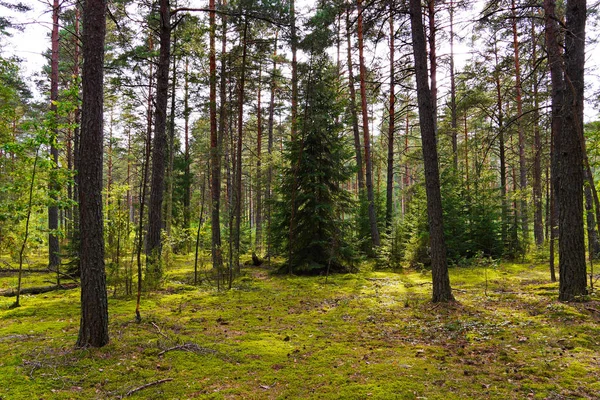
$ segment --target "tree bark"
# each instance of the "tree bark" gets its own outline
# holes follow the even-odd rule
[[[387,167],[386,198],[386,226],[389,231],[392,225],[393,209],[393,193],[394,153],[395,107],[395,70],[394,59],[395,47],[394,38],[395,34],[394,23],[394,5],[393,1],[390,5],[390,15],[389,19],[390,31],[390,42],[389,46],[390,50],[390,86],[389,103],[388,144]]]
[[[559,270],[560,276],[559,301],[574,301],[587,293],[586,286],[587,282],[585,256],[583,209],[583,151],[580,137],[583,131],[583,111],[585,44],[586,0],[568,0],[566,10],[566,22],[564,64],[564,95],[561,128],[556,140],[557,172],[557,193],[559,221]]]
[[[162,240],[161,233],[163,226],[162,210],[165,185],[165,175],[167,140],[166,129],[168,94],[171,38],[170,13],[169,0],[160,0],[159,12],[160,18],[160,48],[156,80],[156,100],[154,120],[154,133],[152,153],[152,168],[148,228],[146,248],[147,264],[146,279],[153,285],[158,284],[163,275],[163,269],[161,263]]]
[[[451,138],[453,157],[453,165],[456,172],[458,171],[458,145],[457,120],[456,89],[454,59],[454,2],[451,0],[450,3],[450,56],[450,79],[451,87],[450,94],[451,98],[450,101],[451,123]]]
[[[431,95],[428,85],[428,79],[425,38],[424,33],[420,0],[410,0],[410,15],[416,78],[420,125],[425,172],[425,180],[427,200],[432,266],[433,293],[432,302],[446,302],[455,300],[451,290],[447,266],[446,249],[444,237],[438,160],[433,109]]]
[[[355,82],[353,70],[351,37],[350,20],[350,11],[347,9],[346,16],[346,28],[347,50],[348,76],[349,93],[350,93],[349,109],[352,125],[354,140],[355,153],[356,157],[357,173],[358,191],[361,196],[365,189],[364,166],[362,156],[362,150],[357,112],[356,95]]]
[[[255,240],[255,250],[260,254],[262,250],[262,170],[261,172],[262,164],[262,121],[261,98],[262,62],[260,62],[259,66],[257,102],[257,145],[256,154],[257,158],[256,171],[256,183],[255,222],[255,229],[256,233]]]
[[[543,219],[543,203],[542,180],[542,168],[541,164],[542,152],[542,144],[539,123],[539,111],[538,76],[535,64],[537,61],[537,48],[538,44],[535,26],[535,18],[531,18],[531,36],[533,49],[532,56],[533,101],[533,120],[534,146],[533,150],[534,154],[533,163],[533,188],[534,222],[534,239],[537,247],[540,248],[544,245]]]
[[[53,0],[53,26],[51,36],[51,81],[50,110],[52,114],[52,129],[50,146],[50,157],[53,165],[50,174],[49,190],[50,196],[50,204],[48,208],[48,223],[49,267],[53,269],[58,269],[60,264],[60,250],[59,239],[57,233],[59,225],[58,212],[58,195],[60,187],[57,181],[58,177],[58,152],[57,143],[59,131],[58,130],[58,109],[57,104],[58,100],[59,60],[59,21],[60,5],[59,0]]]
[[[525,136],[522,118],[523,114],[520,61],[516,11],[515,0],[512,0],[512,24],[513,42],[515,73],[515,85],[517,112],[518,142],[519,148],[519,188],[521,192],[519,196],[520,197],[521,227],[523,238],[523,245],[526,250],[529,239],[529,233],[528,210],[527,201],[525,197],[525,191],[527,187],[527,171],[525,151]]]
[[[80,247],[81,291],[81,316],[77,347],[102,347],[109,342],[108,325],[108,308],[104,259],[103,219],[102,215],[103,117],[103,79],[104,47],[106,27],[105,22],[106,4],[105,0],[87,0],[84,4],[83,23],[85,27],[82,38],[84,63],[82,77],[82,134],[80,144],[81,158],[79,162],[79,188],[81,234]]]
[[[365,161],[366,171],[365,175],[366,181],[365,180],[367,194],[369,222],[371,234],[371,243],[374,248],[380,246],[380,239],[376,215],[374,193],[372,172],[372,162],[370,144],[369,126],[366,87],[366,68],[364,58],[363,20],[363,15],[362,0],[357,0],[357,8],[358,12],[357,29],[359,55],[360,75],[360,86],[361,102],[363,125],[363,136],[365,152]]]

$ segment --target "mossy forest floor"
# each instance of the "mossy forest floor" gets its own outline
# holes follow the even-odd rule
[[[457,302],[449,305],[430,303],[430,273],[411,270],[383,272],[370,271],[326,277],[295,277],[271,275],[265,267],[245,267],[230,291],[219,291],[206,283],[197,287],[191,286],[193,259],[176,258],[161,291],[142,294],[142,323],[135,323],[135,297],[109,296],[111,343],[102,349],[74,349],[79,325],[79,293],[77,289],[22,297],[20,308],[9,309],[15,298],[0,297],[0,400],[25,399],[309,399],[600,399],[600,298],[595,296],[583,303],[561,303],[556,300],[558,284],[550,282],[546,264],[502,264],[492,267],[452,267],[450,274]],[[26,273],[24,286],[50,280],[53,276]],[[15,286],[14,274],[0,274],[0,290]]]

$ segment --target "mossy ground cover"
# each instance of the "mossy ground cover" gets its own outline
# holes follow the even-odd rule
[[[493,267],[452,268],[450,274],[457,302],[449,305],[430,303],[430,273],[411,270],[388,272],[363,271],[359,273],[326,277],[296,277],[272,275],[266,267],[245,267],[230,291],[218,291],[204,279],[198,287],[190,285],[194,260],[176,257],[161,291],[142,294],[142,323],[134,322],[135,297],[115,296],[109,298],[111,344],[101,349],[74,349],[79,323],[79,290],[59,291],[22,298],[20,308],[8,309],[15,298],[0,298],[0,399],[116,399],[120,398],[183,399],[295,399],[300,398],[331,399],[553,399],[600,398],[600,299],[593,297],[586,303],[557,303],[557,284],[550,284],[546,265],[503,264]],[[0,287],[13,278],[0,276]],[[53,276],[31,278],[37,283]]]

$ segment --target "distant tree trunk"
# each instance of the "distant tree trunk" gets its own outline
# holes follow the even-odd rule
[[[537,48],[538,44],[535,26],[535,18],[531,18],[531,33],[533,50],[532,57],[533,98],[533,120],[534,145],[533,174],[533,191],[534,213],[534,237],[536,245],[539,249],[544,243],[543,220],[543,203],[542,180],[542,168],[541,164],[542,152],[542,144],[539,125],[539,111],[538,76],[535,64],[537,61]]]
[[[226,39],[227,22],[224,16],[222,23],[223,28],[221,61],[220,112],[219,131],[217,131],[216,120],[216,47],[215,41],[216,35],[216,25],[215,0],[210,0],[209,7],[211,11],[209,15],[210,21],[210,50],[209,57],[210,89],[210,119],[211,130],[210,133],[210,168],[211,172],[210,176],[211,196],[211,244],[213,269],[218,275],[219,280],[223,264],[221,242],[220,213],[221,177],[221,149],[219,137],[223,137],[225,129],[226,95],[225,89]]]
[[[277,71],[277,45],[278,33],[277,31],[273,48],[272,73],[270,87],[270,96],[268,116],[268,141],[267,150],[269,157],[269,162],[267,172],[267,179],[265,193],[267,212],[267,232],[268,236],[267,241],[267,255],[270,266],[271,246],[271,204],[273,172],[273,162],[272,158],[273,144],[274,116],[275,112],[275,97],[277,85],[276,77]]]
[[[358,17],[357,24],[358,45],[359,53],[360,75],[360,86],[363,126],[363,135],[365,152],[366,180],[366,185],[368,205],[368,212],[371,235],[371,243],[373,247],[379,247],[380,241],[376,215],[372,171],[373,173],[370,144],[369,125],[366,86],[367,73],[364,59],[363,18],[362,14],[363,10],[362,5],[362,0],[357,0]]]
[[[79,188],[81,233],[80,248],[81,288],[81,316],[77,347],[102,347],[109,342],[108,327],[108,310],[104,256],[102,204],[103,106],[103,75],[106,1],[102,0],[87,0],[84,4],[83,23],[85,27],[82,38],[84,63],[82,78],[83,93],[82,114],[82,135],[80,143],[81,159],[79,165]]]
[[[74,58],[74,65],[73,74],[76,82],[80,75],[80,70],[79,66],[80,60],[80,6],[78,3],[75,8],[75,22],[74,33],[76,37],[75,41]],[[73,218],[73,222],[71,239],[71,243],[77,243],[79,240],[79,211],[78,188],[79,177],[77,173],[74,176],[74,182],[73,199],[74,203],[72,211]],[[73,133],[73,163],[72,170],[77,172],[79,164],[79,146],[80,132],[81,112],[79,104],[78,104],[74,111],[74,121],[75,127]],[[79,248],[76,244],[75,248]]]
[[[190,148],[189,141],[189,122],[190,118],[189,99],[189,62],[186,57],[185,65],[184,86],[184,162],[185,166],[184,173],[184,193],[183,204],[184,208],[183,213],[183,225],[185,229],[190,229],[191,212],[190,208],[191,196]]]
[[[349,110],[351,118],[354,137],[354,143],[356,158],[358,188],[359,194],[363,194],[365,186],[364,169],[362,158],[362,150],[358,120],[356,98],[355,81],[353,71],[352,52],[350,22],[350,11],[347,9],[346,18],[347,59],[348,65],[348,81],[350,97],[349,106]]]
[[[588,256],[591,261],[598,258],[600,254],[600,242],[598,236],[598,232],[596,224],[596,220],[594,210],[594,204],[592,190],[589,183],[590,179],[587,169],[584,169],[585,178],[588,182],[584,188],[586,216],[588,243]]]
[[[395,107],[395,72],[394,57],[395,49],[394,38],[395,34],[394,23],[394,5],[392,1],[390,5],[390,15],[389,19],[390,31],[390,84],[389,107],[388,151],[387,164],[386,200],[386,226],[389,231],[391,227],[393,212],[393,191],[394,153]]]
[[[291,138],[292,144],[297,138],[297,127],[298,97],[298,82],[297,59],[297,50],[298,42],[296,25],[295,0],[290,0],[290,7],[291,42],[292,58],[292,74],[291,83],[292,87],[291,110]],[[296,192],[296,185],[292,186],[291,203],[291,214],[289,223],[288,242],[292,244],[294,237],[295,200]],[[293,246],[289,246],[288,259],[288,272],[291,276],[292,272]]]
[[[244,113],[245,91],[246,68],[247,56],[247,44],[248,22],[245,17],[242,40],[242,55],[240,77],[238,91],[238,104],[237,127],[238,135],[237,139],[235,180],[234,187],[235,198],[234,209],[234,231],[233,238],[234,242],[233,257],[233,263],[239,273],[240,267],[239,259],[240,257],[241,232],[242,200],[243,193],[242,188],[242,163],[243,133],[244,125],[243,121]]]
[[[172,72],[171,100],[168,136],[168,157],[166,179],[166,201],[165,222],[166,232],[168,236],[171,236],[171,232],[173,220],[173,196],[174,174],[175,139],[176,121],[175,115],[176,113],[176,101],[177,79],[176,69],[177,67],[177,57],[173,56]],[[177,36],[173,36],[173,48],[176,49]]]
[[[256,251],[259,255],[262,250],[262,179],[261,175],[262,161],[261,159],[262,155],[262,121],[261,98],[262,63],[259,60],[259,68],[257,102],[257,147],[256,152],[257,158],[256,171],[256,192],[255,215],[255,231],[256,229],[255,244]]]
[[[451,123],[451,137],[453,157],[453,162],[454,170],[458,172],[458,145],[457,120],[456,89],[454,59],[454,2],[451,0],[449,12],[450,12],[450,79],[451,87],[450,94],[451,98],[450,101]]]
[[[159,10],[160,20],[160,49],[157,67],[156,88],[156,99],[152,156],[151,192],[150,194],[147,241],[146,245],[147,267],[146,279],[153,285],[158,284],[163,275],[163,269],[161,263],[162,240],[161,233],[163,226],[162,210],[165,184],[165,171],[167,142],[166,127],[168,95],[171,39],[170,12],[169,0],[160,0]]]
[[[58,177],[58,150],[57,146],[58,134],[58,110],[57,103],[58,99],[59,61],[59,22],[60,4],[59,0],[53,0],[53,26],[51,36],[51,83],[50,110],[52,114],[52,128],[50,153],[50,157],[53,164],[50,174],[49,190],[50,194],[50,204],[48,208],[48,224],[49,234],[48,238],[49,250],[49,268],[54,269],[58,269],[60,264],[60,252],[59,239],[57,234],[59,218],[58,217],[58,195],[60,187],[57,181]]]
[[[428,85],[428,79],[425,38],[424,33],[420,0],[410,0],[410,14],[418,100],[420,125],[425,172],[425,179],[432,265],[433,293],[432,302],[445,302],[454,300],[451,290],[447,266],[446,249],[444,237],[438,161],[435,132],[434,116],[431,95]]]
[[[508,211],[507,188],[507,179],[505,147],[504,130],[504,116],[502,96],[502,91],[500,79],[499,61],[497,43],[496,37],[495,36],[494,45],[495,69],[494,77],[496,92],[496,104],[498,111],[498,142],[499,152],[500,174],[501,212],[502,216],[501,225],[501,233],[502,243],[506,250],[508,242],[508,222],[509,218]]]
[[[427,0],[428,12],[429,34],[428,40],[429,42],[429,47],[430,77],[431,84],[430,88],[434,120],[434,129],[437,136],[437,67],[436,44],[435,8],[435,0]]]
[[[529,239],[529,233],[528,210],[527,201],[525,195],[525,191],[527,187],[527,171],[525,151],[525,135],[524,130],[522,97],[521,78],[519,47],[515,0],[512,0],[512,21],[513,43],[515,71],[515,83],[517,114],[517,123],[519,139],[518,141],[519,147],[519,187],[521,191],[520,198],[521,226],[523,237],[523,245],[526,250]]]

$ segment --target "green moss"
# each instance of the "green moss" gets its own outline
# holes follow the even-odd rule
[[[556,303],[556,285],[548,282],[546,267],[527,264],[501,264],[493,268],[451,268],[450,276],[458,303],[437,306],[430,303],[430,273],[407,270],[385,272],[366,270],[360,273],[322,277],[294,277],[270,274],[263,268],[249,267],[235,280],[233,290],[219,292],[205,282],[192,287],[193,259],[173,255],[163,286],[157,292],[143,293],[141,307],[143,320],[139,324],[134,321],[135,298],[119,296],[109,298],[111,344],[101,349],[75,350],[79,318],[79,290],[51,292],[43,295],[23,296],[21,308],[9,309],[14,299],[0,297],[0,394],[0,398],[13,399],[45,398],[62,399],[117,398],[145,384],[171,379],[136,391],[130,398],[186,398],[225,399],[230,398],[411,399],[514,398],[591,397],[598,393],[600,334],[596,315],[583,304]],[[11,278],[0,277],[0,286],[12,284]]]

